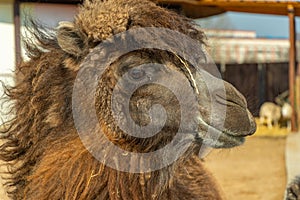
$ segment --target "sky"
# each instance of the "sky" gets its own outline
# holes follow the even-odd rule
[[[269,15],[257,14],[253,14],[233,12],[227,12],[227,13],[211,17],[196,20],[200,25],[201,27],[206,28],[224,29],[237,30],[247,30],[256,31],[257,37],[278,38],[288,38],[289,24],[287,16]],[[296,29],[299,34],[300,32],[300,18],[296,18]]]

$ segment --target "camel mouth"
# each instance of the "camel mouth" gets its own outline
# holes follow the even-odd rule
[[[221,132],[224,134],[220,136],[222,137],[222,136],[227,139],[226,144],[226,145],[220,148],[229,148],[241,145],[245,142],[245,136],[241,136],[233,135],[236,133],[231,132],[227,132],[229,131],[225,130]]]
[[[198,136],[200,135],[199,132],[197,137],[201,137],[202,139],[202,143],[210,147],[215,148],[230,148],[242,145],[245,141],[245,137],[247,136],[242,136],[238,133],[228,130],[227,129],[221,130],[215,127],[208,125],[208,130],[209,130],[204,137]]]

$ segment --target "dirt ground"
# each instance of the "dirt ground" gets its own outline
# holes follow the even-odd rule
[[[244,145],[233,149],[223,150],[213,150],[205,159],[205,163],[217,179],[223,190],[228,200],[283,200],[286,183],[285,158],[285,137],[276,138],[272,137],[263,137],[253,136],[248,139]]]

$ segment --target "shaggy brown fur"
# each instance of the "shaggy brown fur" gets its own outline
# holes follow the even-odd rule
[[[150,1],[142,0],[111,0],[103,1],[91,0],[84,3],[73,23],[69,22],[62,23],[54,35],[35,24],[32,31],[37,39],[35,43],[26,42],[30,61],[22,63],[17,69],[18,85],[8,90],[8,97],[14,102],[13,110],[16,114],[15,118],[7,123],[8,127],[2,134],[5,142],[0,148],[0,159],[5,161],[9,164],[11,177],[5,182],[9,189],[9,193],[13,199],[127,199],[222,199],[219,190],[210,174],[205,170],[197,156],[199,145],[193,144],[187,154],[173,164],[158,171],[136,174],[117,171],[104,165],[93,157],[83,145],[76,131],[72,117],[72,93],[74,81],[81,62],[91,49],[106,39],[120,32],[139,27],[162,27],[175,30],[199,41],[203,41],[203,33],[195,29],[193,23],[188,19],[159,7]],[[141,139],[130,137],[122,132],[112,121],[109,100],[117,79],[113,75],[120,65],[128,60],[146,63],[153,61],[160,63],[172,62],[174,66],[180,67],[181,61],[175,55],[155,50],[143,50],[139,52],[133,52],[121,58],[112,65],[111,69],[106,71],[97,91],[97,98],[96,107],[102,129],[108,138],[116,144],[127,150],[138,152],[150,152],[163,146],[171,140],[178,127],[169,127],[156,136],[149,139]],[[179,106],[175,99],[169,98],[159,100],[168,104]],[[178,114],[171,109],[174,118],[166,123],[176,124]],[[154,89],[149,86],[140,92],[148,92]],[[162,89],[158,95],[169,92]]]

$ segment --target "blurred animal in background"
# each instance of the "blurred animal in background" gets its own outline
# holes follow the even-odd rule
[[[278,95],[275,99],[276,104],[281,106],[282,107],[281,112],[280,125],[283,126],[287,127],[288,131],[291,131],[291,120],[293,112],[292,107],[289,102],[289,90],[287,90]]]
[[[291,130],[291,121],[292,113],[293,113],[291,105],[288,103],[284,103],[281,109],[281,115],[280,124],[282,124],[286,126],[289,131]]]
[[[287,130],[290,132],[291,128],[292,106],[290,104],[288,100],[288,95],[289,95],[288,91],[285,91],[277,96],[275,99],[276,104],[272,102],[264,102],[260,108],[259,116],[260,118],[260,124],[267,124],[267,125],[269,129],[273,128],[273,126],[287,127]]]
[[[281,107],[275,104],[276,103],[269,102],[265,102],[260,108],[259,117],[260,115],[260,124],[264,124],[266,123],[269,129],[273,128],[273,124],[275,126],[277,126],[281,116]]]

